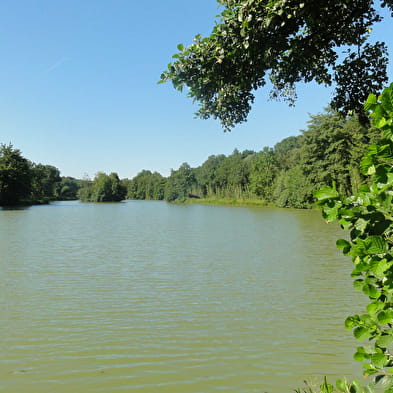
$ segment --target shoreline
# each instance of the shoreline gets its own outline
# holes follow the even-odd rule
[[[219,206],[223,206],[244,207],[272,207],[273,205],[269,203],[264,200],[254,199],[230,198],[187,198],[184,202],[184,204],[197,204]]]

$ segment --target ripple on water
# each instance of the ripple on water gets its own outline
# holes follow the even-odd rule
[[[51,207],[39,207],[17,212],[0,211],[0,258],[0,308],[3,320],[0,329],[1,354],[0,365],[0,387],[20,393],[50,391],[84,393],[130,391],[154,393],[273,392],[292,391],[307,377],[354,375],[360,367],[352,364],[353,342],[342,326],[345,317],[359,300],[352,290],[349,274],[350,262],[341,257],[334,248],[335,239],[342,236],[335,227],[324,225],[317,212],[270,209],[217,208],[206,206],[174,206],[163,203],[130,202],[105,205],[60,203]]]

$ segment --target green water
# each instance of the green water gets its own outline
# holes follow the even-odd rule
[[[335,250],[335,239],[343,235],[338,227],[323,223],[319,212],[263,208],[255,209],[190,205],[180,206],[157,202],[129,202],[117,204],[86,204],[66,202],[17,210],[0,210],[0,392],[43,393],[143,392],[150,393],[270,392],[274,393],[291,392],[306,378],[319,382],[322,377],[360,376],[362,366],[351,359],[357,342],[343,327],[344,318],[359,307],[363,296],[354,292],[349,274],[352,263]]]

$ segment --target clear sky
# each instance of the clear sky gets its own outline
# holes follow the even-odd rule
[[[218,121],[193,119],[197,108],[186,95],[175,91],[170,83],[157,85],[161,73],[170,61],[178,43],[189,44],[197,33],[208,35],[218,10],[216,0],[152,0],[148,2],[133,0],[1,0],[0,5],[0,142],[13,144],[27,158],[37,163],[50,164],[60,169],[62,175],[81,178],[87,174],[92,177],[99,171],[118,173],[120,177],[131,178],[143,169],[157,171],[166,176],[184,162],[197,167],[211,154],[230,154],[235,148],[258,151],[306,128],[309,115],[321,112],[330,100],[332,90],[311,84],[298,88],[299,99],[294,109],[283,103],[268,101],[268,91],[259,92],[248,122],[235,128],[231,133],[224,133]],[[374,30],[376,38],[387,42],[393,54],[393,19],[388,19]],[[390,66],[390,81],[392,81],[392,66]]]

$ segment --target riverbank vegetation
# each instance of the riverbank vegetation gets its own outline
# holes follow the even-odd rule
[[[55,200],[64,200],[77,199],[77,193],[83,181],[68,177],[61,177],[60,172],[57,168],[51,165],[37,164],[28,160],[24,157],[19,149],[14,148],[12,144],[0,144],[0,206],[24,205],[35,204],[43,204]]]
[[[117,173],[112,173],[108,175],[102,172],[98,172],[93,181],[86,181],[84,186],[79,190],[78,195],[79,199],[83,202],[118,202],[124,200],[126,195],[126,188],[120,180]]]
[[[240,206],[257,207],[268,206],[269,204],[262,200],[258,199],[240,199],[232,198],[234,199],[226,198],[202,198],[204,199],[188,198],[185,203],[188,204],[200,204],[220,206]]]
[[[336,183],[340,193],[347,196],[356,192],[366,181],[366,177],[358,170],[361,157],[369,145],[375,141],[377,133],[375,128],[362,125],[356,116],[344,118],[334,110],[328,109],[322,113],[311,116],[306,129],[277,143],[274,147],[265,147],[257,152],[250,150],[240,151],[236,149],[229,155],[220,154],[210,156],[200,166],[193,168],[187,163],[183,163],[178,169],[172,169],[168,178],[149,170],[143,170],[131,179],[120,179],[116,173],[106,174],[99,171],[93,180],[61,177],[58,169],[50,165],[34,164],[22,156],[20,151],[9,145],[2,145],[0,156],[0,205],[24,203],[43,203],[53,200],[79,199],[85,202],[102,202],[119,201],[124,199],[143,200],[165,200],[169,202],[254,206],[274,205],[280,207],[309,208],[315,204],[314,192],[325,184]]]
[[[228,156],[222,154],[210,156],[200,167],[193,168],[187,163],[183,163],[178,169],[172,170],[170,176],[164,179],[160,174],[144,170],[132,179],[123,181],[127,186],[127,198],[132,199],[162,200],[184,202],[223,204],[238,204],[230,201],[237,201],[243,204],[265,205],[269,204],[281,207],[310,208],[316,202],[313,193],[323,185],[335,182],[340,191],[347,196],[355,192],[364,183],[366,178],[358,169],[361,157],[368,147],[376,138],[375,128],[367,127],[361,124],[356,116],[344,118],[334,111],[330,109],[311,117],[306,130],[301,131],[300,135],[286,138],[272,147],[265,147],[259,152],[249,150],[241,151],[235,150]]]
[[[338,221],[343,229],[349,230],[350,240],[339,239],[336,246],[343,251],[344,255],[351,257],[354,264],[353,276],[355,288],[361,291],[370,299],[364,313],[350,316],[345,320],[345,325],[362,344],[357,349],[353,359],[363,362],[364,376],[374,376],[374,383],[362,388],[357,381],[350,385],[343,381],[336,381],[337,390],[341,392],[374,392],[375,386],[386,393],[393,393],[393,283],[393,103],[393,83],[380,96],[370,95],[365,104],[365,110],[370,111],[372,124],[379,129],[380,135],[376,143],[371,145],[361,161],[360,166],[361,173],[369,178],[366,185],[361,186],[356,194],[348,197],[338,190],[334,183],[332,187],[326,185],[316,192],[316,196],[323,209],[323,216],[327,222]],[[326,381],[319,391],[326,393],[336,391]]]

